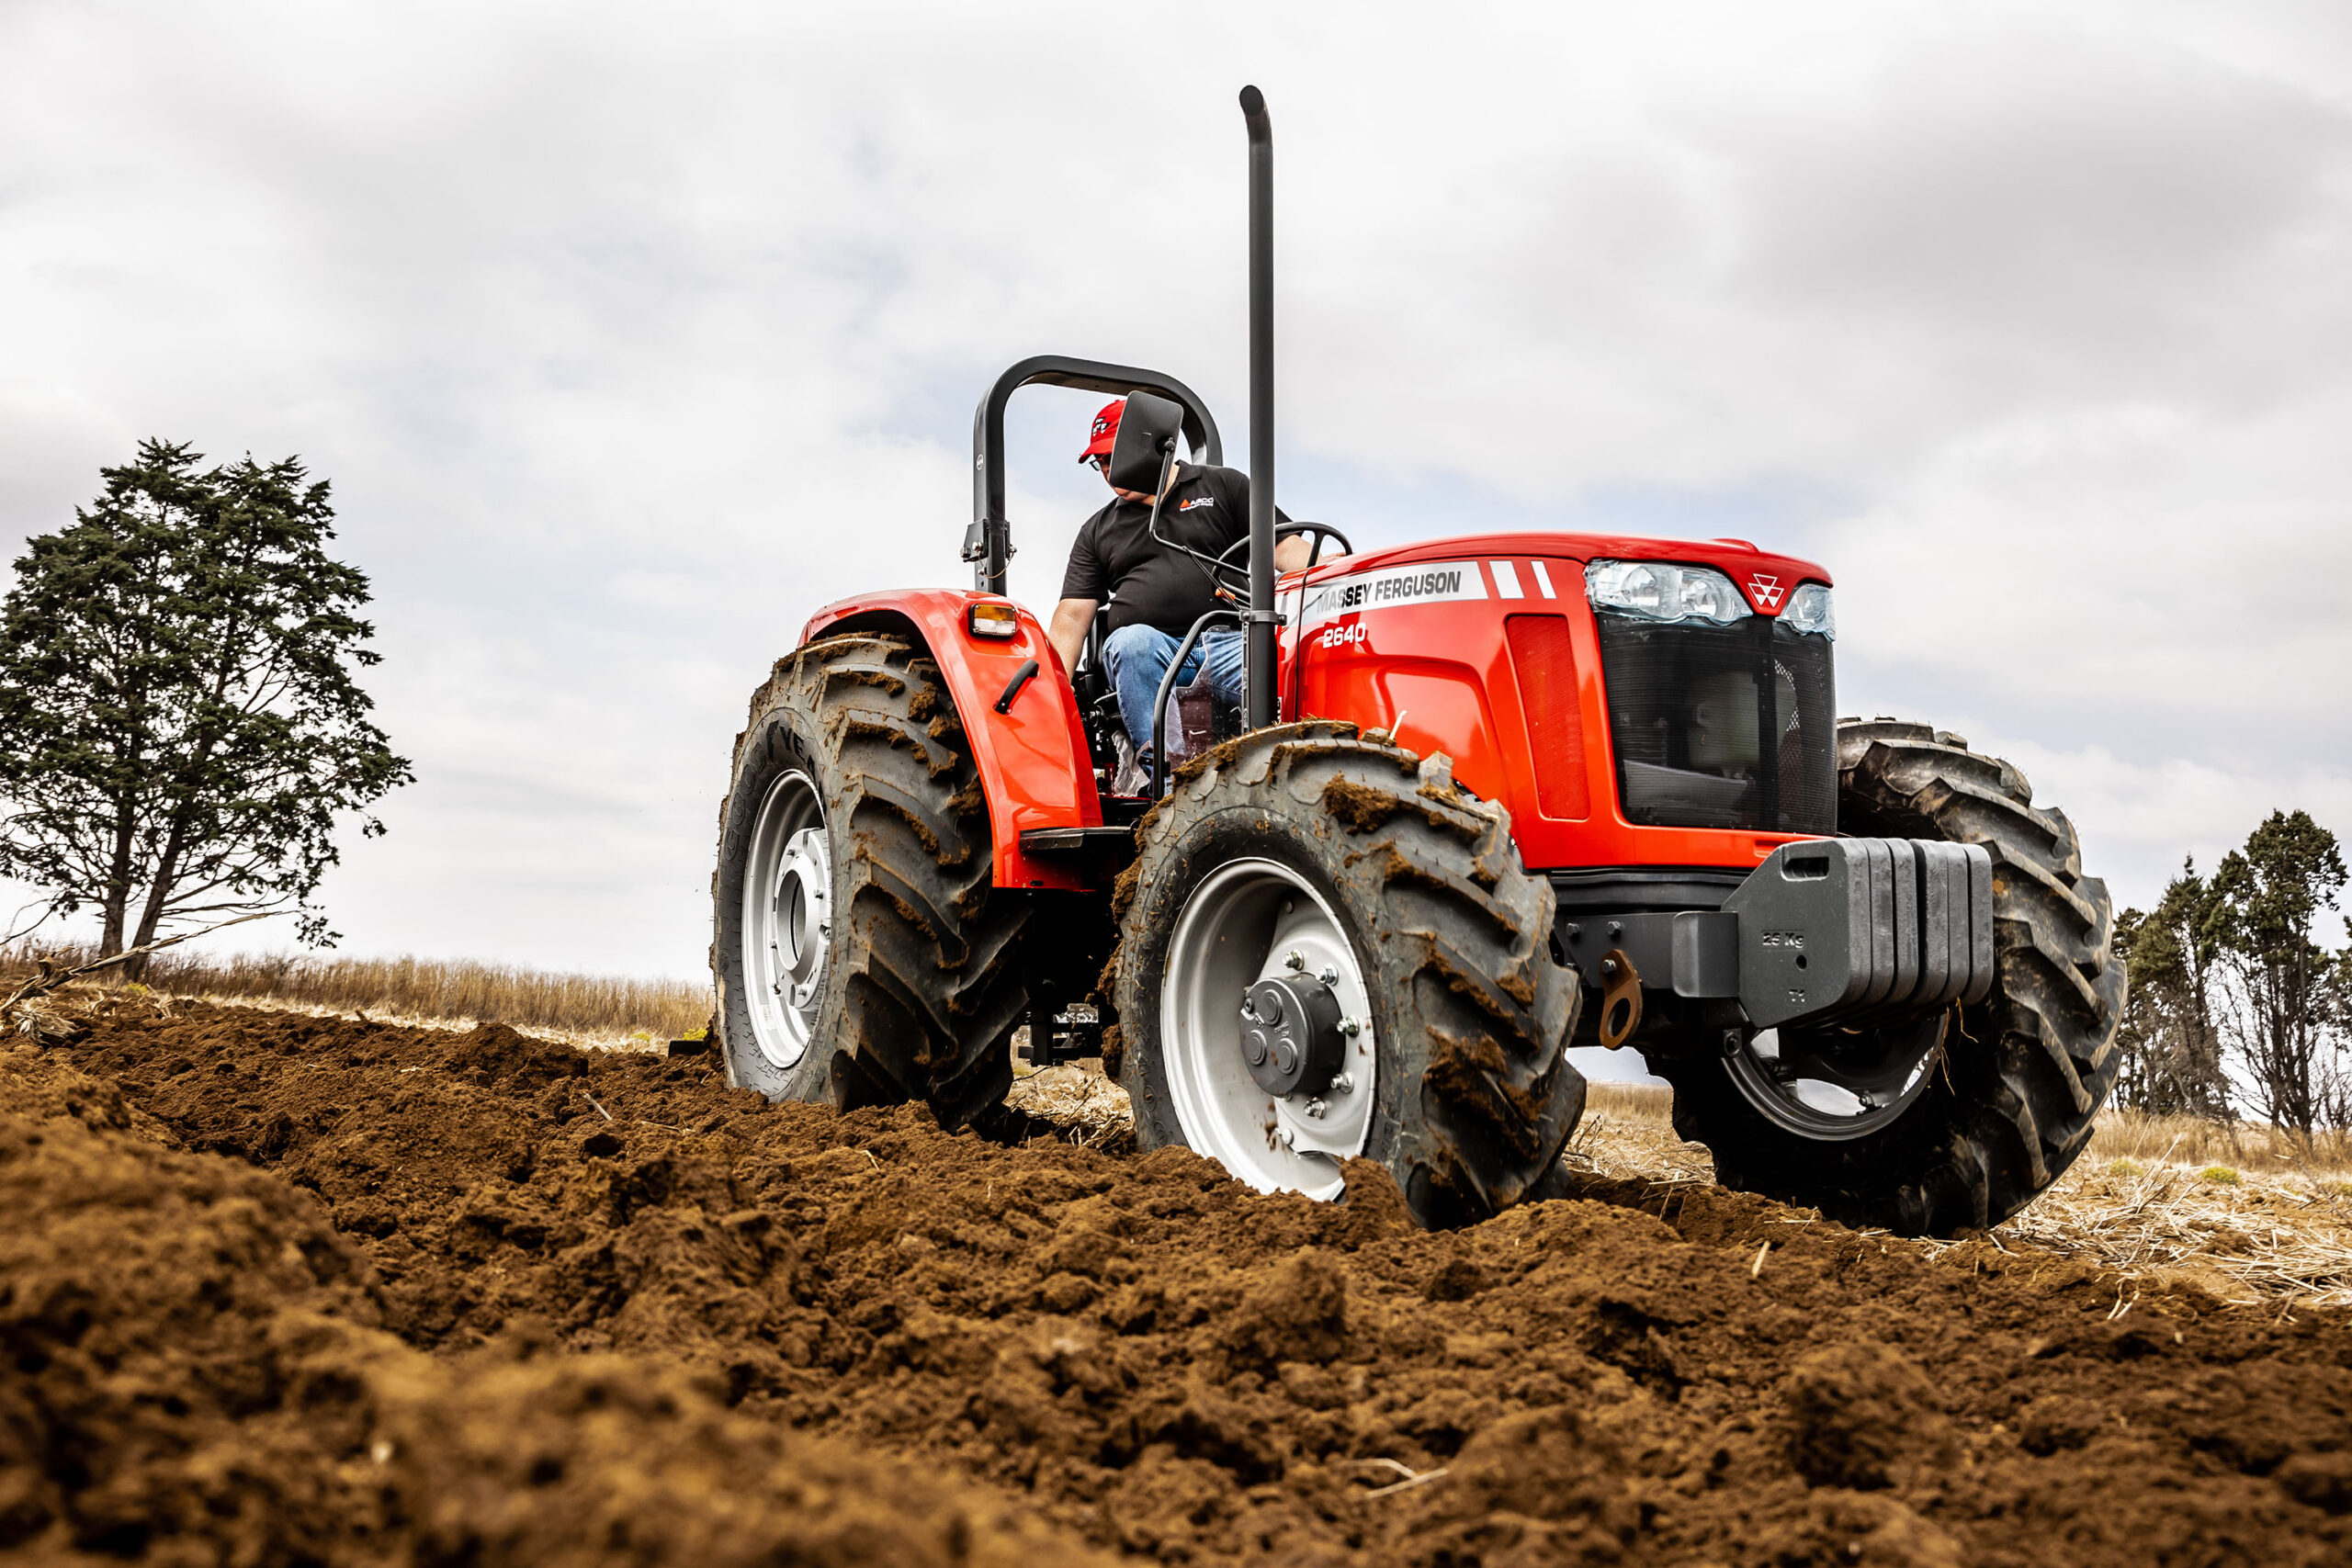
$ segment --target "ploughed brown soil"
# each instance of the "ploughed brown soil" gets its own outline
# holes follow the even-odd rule
[[[946,1135],[913,1109],[835,1115],[729,1091],[709,1060],[584,1054],[493,1027],[460,1034],[190,1004],[161,1018],[121,1003],[71,1043],[0,1054],[0,1554],[176,1562],[1043,1562],[1135,1557],[1202,1563],[2324,1563],[2352,1556],[2352,1328],[2330,1315],[2225,1309],[2195,1293],[2134,1300],[2082,1268],[1973,1242],[1939,1258],[1730,1194],[1607,1186],[1452,1235],[1412,1231],[1386,1179],[1367,1166],[1340,1206],[1252,1195],[1197,1158]]]

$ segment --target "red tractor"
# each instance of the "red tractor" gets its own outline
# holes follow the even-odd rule
[[[1346,1157],[1385,1166],[1424,1224],[1464,1223],[1545,1190],[1586,1100],[1571,1044],[1629,1048],[1672,1086],[1677,1129],[1712,1149],[1721,1182],[1910,1234],[1989,1226],[2018,1210],[2079,1155],[2112,1082],[2123,982],[2105,886],[2082,873],[2075,829],[2009,767],[1926,725],[1835,717],[1831,577],[1822,567],[1738,541],[1519,532],[1434,540],[1274,572],[1276,537],[1337,530],[1274,519],[1270,126],[1250,88],[1252,465],[1248,560],[1224,563],[1232,620],[1246,633],[1244,710],[1140,797],[1111,794],[1117,719],[1096,639],[1067,671],[1031,611],[1007,598],[1002,417],[1012,392],[1034,382],[1127,394],[1112,482],[1152,494],[1179,442],[1216,464],[1221,442],[1207,407],[1173,377],[1072,358],[1035,357],[999,377],[976,412],[972,590],[877,591],[822,608],[752,699],[721,814],[713,962],[729,1079],[771,1096],[843,1105],[922,1100],[951,1127],[999,1114],[1022,1026],[1039,1062],[1096,1055],[1131,1097],[1139,1144],[1188,1145],[1259,1189],[1337,1197]]]

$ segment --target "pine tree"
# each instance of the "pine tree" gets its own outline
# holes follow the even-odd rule
[[[2344,1010],[2342,961],[2312,938],[2321,911],[2333,905],[2347,878],[2335,836],[2303,811],[2276,811],[2217,867],[2211,885],[2214,933],[2229,970],[2236,1043],[2255,1108],[2276,1126],[2308,1134],[2327,1117],[2337,1068],[2337,1026]]]
[[[2127,999],[2117,1044],[2126,1059],[2116,1087],[2120,1102],[2154,1114],[2184,1113],[2219,1120],[2231,1115],[2230,1092],[2214,1004],[2219,954],[2219,903],[2211,886],[2187,861],[2153,914],[2129,908],[2118,919],[2117,942],[2130,966]]]
[[[258,910],[295,911],[304,942],[331,942],[323,914],[309,901],[337,855],[334,837],[337,815],[363,810],[413,776],[377,726],[353,670],[376,664],[371,626],[354,615],[370,597],[365,575],[326,555],[334,516],[326,481],[311,482],[297,458],[262,465],[250,458],[206,470],[187,445],[145,441],[132,464],[101,470],[104,491],[70,528],[29,540],[0,613],[0,872],[47,888],[58,911],[96,906],[105,953],[143,945],[172,927]],[[363,835],[383,831],[377,818],[362,817]]]

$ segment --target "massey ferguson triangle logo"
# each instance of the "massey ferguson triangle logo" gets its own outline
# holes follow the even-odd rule
[[[1779,579],[1775,576],[1758,573],[1751,575],[1747,585],[1752,598],[1760,607],[1768,610],[1776,609],[1782,592]]]

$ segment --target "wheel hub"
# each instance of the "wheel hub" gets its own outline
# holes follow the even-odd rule
[[[1284,976],[1261,979],[1249,988],[1241,1008],[1239,1046],[1251,1078],[1269,1094],[1280,1098],[1302,1092],[1317,1096],[1329,1089],[1343,1066],[1345,1041],[1340,1032],[1342,1010],[1330,987],[1313,977]]]
[[[774,902],[775,941],[782,971],[778,985],[792,1008],[806,1009],[821,983],[823,961],[831,929],[830,903],[831,880],[825,836],[821,828],[799,830],[787,843],[780,868]]]

